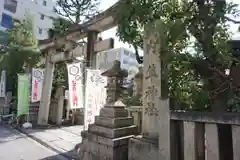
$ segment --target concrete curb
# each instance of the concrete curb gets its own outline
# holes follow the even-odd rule
[[[64,157],[68,159],[74,160],[77,158],[73,156],[69,153],[64,153],[61,151],[51,146],[45,142],[40,139],[36,137],[31,135],[22,129],[18,127],[13,127],[11,128],[15,129],[20,132],[24,134],[35,141],[47,148],[55,152]]]

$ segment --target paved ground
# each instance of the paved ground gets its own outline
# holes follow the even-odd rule
[[[17,131],[13,129],[7,128],[1,125],[0,126],[0,160],[67,160],[67,159],[50,150],[29,138],[25,135],[20,133]]]
[[[81,135],[81,131],[83,131],[83,126],[70,126],[68,127],[55,128],[43,129],[25,129],[21,128],[21,131],[40,143],[49,148],[68,157],[75,159],[77,155],[76,156],[76,152],[74,149],[77,144],[81,143],[82,139]]]
[[[71,127],[52,128],[46,129],[20,129],[23,131],[33,138],[36,139],[41,140],[41,143],[44,143],[48,145],[53,148],[57,149],[60,152],[67,152],[73,150],[76,145],[82,141],[81,132],[83,127],[81,126],[73,126]]]

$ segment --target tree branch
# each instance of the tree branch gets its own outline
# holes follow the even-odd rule
[[[224,18],[231,22],[235,23],[236,24],[240,24],[240,20],[238,21],[230,18],[226,16]]]

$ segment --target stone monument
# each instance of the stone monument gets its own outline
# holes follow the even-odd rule
[[[84,160],[128,160],[128,144],[129,140],[137,131],[137,126],[133,125],[133,121],[132,117],[129,117],[128,112],[125,108],[125,105],[121,102],[120,98],[122,93],[124,89],[123,85],[123,81],[124,77],[127,77],[127,72],[121,69],[119,61],[115,61],[113,67],[101,74],[108,78],[107,89],[107,97],[106,104],[100,111],[100,115],[95,117],[95,123],[89,126],[88,131],[82,132],[83,141],[80,147],[80,157]]]
[[[129,145],[129,160],[144,160],[148,159],[155,160],[161,159],[159,156],[159,150],[161,149],[164,151],[166,150],[159,147],[161,144],[158,145],[158,141],[159,137],[164,138],[163,136],[159,136],[160,123],[159,122],[161,116],[161,120],[167,121],[168,119],[164,114],[163,116],[161,112],[165,107],[167,110],[168,100],[164,98],[164,83],[163,74],[164,70],[162,60],[163,62],[164,58],[161,52],[160,37],[161,36],[159,32],[161,25],[155,22],[145,26],[144,31],[144,46],[143,69],[143,90],[142,94],[143,106],[142,117],[143,115],[142,122],[142,135],[131,138]],[[166,134],[170,133],[168,127],[163,130],[166,130]],[[161,133],[165,132],[165,131],[161,131]],[[167,139],[168,137],[164,137]]]

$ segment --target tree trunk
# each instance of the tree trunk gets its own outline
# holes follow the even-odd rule
[[[213,99],[211,103],[211,106],[212,112],[217,113],[222,113],[226,111],[227,103],[227,95],[223,93],[224,94],[220,94]]]

